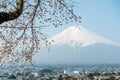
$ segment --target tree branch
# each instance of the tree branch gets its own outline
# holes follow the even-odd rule
[[[2,24],[4,22],[16,19],[22,14],[23,10],[23,4],[24,4],[23,0],[17,0],[16,5],[17,6],[15,11],[11,12],[0,12],[0,24]]]

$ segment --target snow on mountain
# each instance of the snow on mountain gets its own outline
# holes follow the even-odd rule
[[[54,45],[52,46],[57,45],[61,45],[68,44],[72,46],[72,47],[79,46],[84,47],[92,45],[98,43],[99,44],[112,45],[116,46],[120,46],[120,44],[118,44],[109,40],[98,35],[88,30],[81,26],[75,27],[76,26],[72,26],[70,27],[56,35],[52,37],[47,39],[48,42],[52,44],[50,45]]]

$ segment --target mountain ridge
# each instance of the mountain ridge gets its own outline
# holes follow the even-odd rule
[[[120,46],[120,44],[114,42],[105,38],[94,33],[88,30],[81,26],[72,26],[68,28],[59,33],[52,37],[47,39],[47,41],[51,43],[52,46],[58,45],[62,45],[67,44],[73,47],[77,46],[84,47],[92,45],[97,43],[102,44],[109,45]]]

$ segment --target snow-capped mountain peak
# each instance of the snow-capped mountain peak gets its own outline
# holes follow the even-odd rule
[[[75,46],[79,46],[84,47],[92,45],[97,43],[101,44],[112,45],[116,46],[120,46],[120,44],[118,44],[102,37],[88,30],[81,26],[75,27],[76,26],[72,26],[70,27],[56,35],[52,37],[47,39],[47,42],[48,40],[51,44],[52,45],[61,45],[68,44],[74,47]]]

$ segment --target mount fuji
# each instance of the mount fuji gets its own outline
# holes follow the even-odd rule
[[[48,42],[51,43],[52,46],[59,45],[59,46],[62,45],[67,44],[73,47],[80,46],[80,47],[84,47],[96,44],[112,45],[116,46],[120,46],[120,44],[114,42],[98,35],[88,30],[81,26],[75,27],[77,26],[72,26],[63,31],[52,37],[47,39]]]

